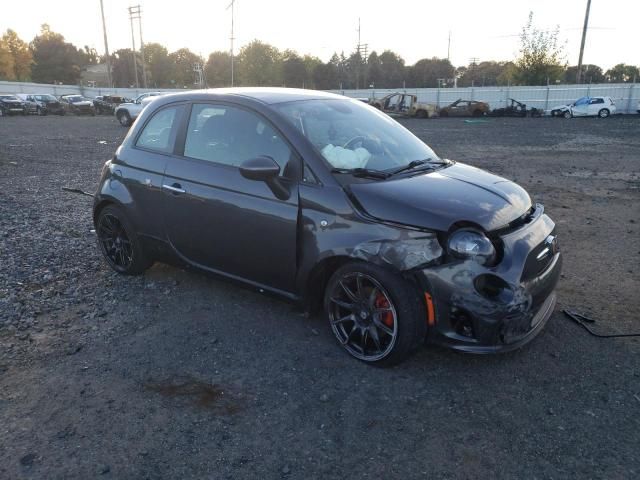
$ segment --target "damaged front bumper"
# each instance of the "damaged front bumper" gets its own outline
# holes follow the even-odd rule
[[[473,260],[457,260],[415,272],[419,281],[431,292],[435,309],[435,324],[430,328],[429,341],[467,352],[476,353],[496,353],[516,349],[533,339],[542,329],[553,312],[556,300],[554,289],[560,276],[562,261],[555,233],[555,223],[544,213],[542,205],[537,205],[528,223],[499,237],[502,248],[502,258],[496,266],[486,267]]]

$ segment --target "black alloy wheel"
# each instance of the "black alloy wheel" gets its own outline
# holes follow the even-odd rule
[[[426,323],[425,316],[420,314],[421,309],[415,290],[403,279],[394,273],[375,265],[354,263],[346,265],[334,273],[327,286],[325,294],[325,307],[333,333],[344,349],[352,356],[364,362],[383,365],[392,365],[406,358],[423,340],[426,333]]]
[[[109,205],[100,211],[96,224],[96,232],[101,250],[109,266],[119,273],[131,275],[136,275],[145,271],[152,263],[144,253],[131,225],[117,206]]]

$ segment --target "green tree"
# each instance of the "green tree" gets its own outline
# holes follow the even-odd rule
[[[145,67],[147,72],[148,84],[156,88],[162,88],[170,86],[171,61],[168,56],[168,51],[165,47],[158,43],[150,43],[144,45],[144,53]]]
[[[33,81],[41,83],[51,83],[76,84],[80,77],[81,68],[84,64],[84,60],[81,54],[76,47],[71,44],[64,41],[64,37],[60,34],[51,31],[47,24],[43,24],[39,35],[32,40],[30,47],[34,63],[32,70],[32,77]]]
[[[282,63],[278,49],[268,44],[254,39],[253,41],[241,49],[238,56],[238,76],[241,84],[248,86],[277,86],[282,85]]]
[[[640,77],[639,69],[634,66],[622,63],[616,65],[605,73],[608,82],[615,83],[619,83],[630,82],[638,80]]]
[[[171,53],[168,57],[171,65],[170,82],[178,88],[193,87],[195,83],[194,63],[203,63],[201,57],[186,48],[183,48]]]
[[[3,42],[10,52],[13,61],[14,79],[18,81],[26,81],[30,79],[33,60],[31,52],[27,43],[20,39],[15,31],[8,29],[2,37]]]
[[[381,88],[381,64],[380,60],[376,51],[372,51],[369,55],[367,62],[367,71],[366,86],[369,87],[371,86]]]
[[[336,67],[333,63],[329,62],[325,64],[323,62],[316,67],[313,73],[313,81],[315,88],[323,90],[335,89],[339,87],[338,74]]]
[[[585,83],[602,83],[606,80],[602,68],[596,65],[587,64],[582,66],[582,78]],[[564,73],[564,83],[571,84],[575,84],[577,73],[577,66],[568,66]]]
[[[452,85],[455,73],[455,69],[448,59],[443,59],[434,57],[420,59],[416,64],[409,68],[407,73],[408,77],[407,86],[422,88],[434,88],[439,86],[438,81],[444,78],[444,82],[440,86]]]
[[[533,12],[530,12],[528,20],[522,31],[520,38],[521,43],[520,54],[516,61],[517,71],[516,77],[519,83],[526,85],[542,85],[555,82],[562,79],[564,71],[563,56],[563,46],[558,43],[559,27],[550,32],[537,29],[533,24]]]
[[[111,56],[112,75],[113,81],[115,87],[135,87],[135,74],[132,50],[127,48],[128,49],[120,49],[114,52]],[[142,64],[139,53],[136,52],[137,58],[137,64],[138,76],[139,82],[142,78]]]
[[[1,37],[0,39],[0,80],[15,80],[15,74],[13,57],[9,48]]]
[[[315,70],[324,63],[317,57],[309,55],[305,55],[303,58],[303,62],[305,67],[305,84],[304,84],[306,88],[319,88],[315,84]]]
[[[506,72],[512,71],[514,63],[510,62],[483,61],[478,64],[471,64],[466,67],[460,67],[456,69],[456,73],[458,80],[458,86],[465,87],[472,86],[491,86],[502,85],[510,83],[510,74]]]
[[[220,87],[229,86],[231,83],[231,57],[229,53],[222,51],[217,51],[210,54],[205,67],[205,73],[207,85],[211,87]]]
[[[406,80],[405,69],[405,62],[399,54],[389,50],[385,50],[378,57],[380,65],[380,83],[379,87],[384,88],[399,88],[403,86],[403,82]]]
[[[285,50],[282,55],[282,77],[284,86],[301,88],[305,85],[307,70],[303,58],[298,55],[295,51],[289,50]]]

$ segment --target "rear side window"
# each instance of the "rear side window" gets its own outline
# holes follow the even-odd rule
[[[147,123],[138,138],[136,144],[137,147],[168,153],[173,150],[173,146],[171,142],[171,134],[174,123],[178,117],[177,113],[179,106],[162,109],[155,113],[151,119]]]
[[[287,170],[294,167],[288,163],[296,161],[288,144],[268,122],[256,114],[233,106],[208,104],[193,104],[184,149],[184,155],[193,158],[238,167],[246,160],[264,155],[272,157],[280,167],[280,175],[287,175]]]

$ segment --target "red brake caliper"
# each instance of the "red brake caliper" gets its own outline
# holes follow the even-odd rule
[[[375,304],[376,308],[389,308],[390,306],[388,301],[384,295],[380,292],[376,295]],[[393,328],[393,315],[391,311],[387,311],[382,314],[381,317],[382,322],[388,327]]]

